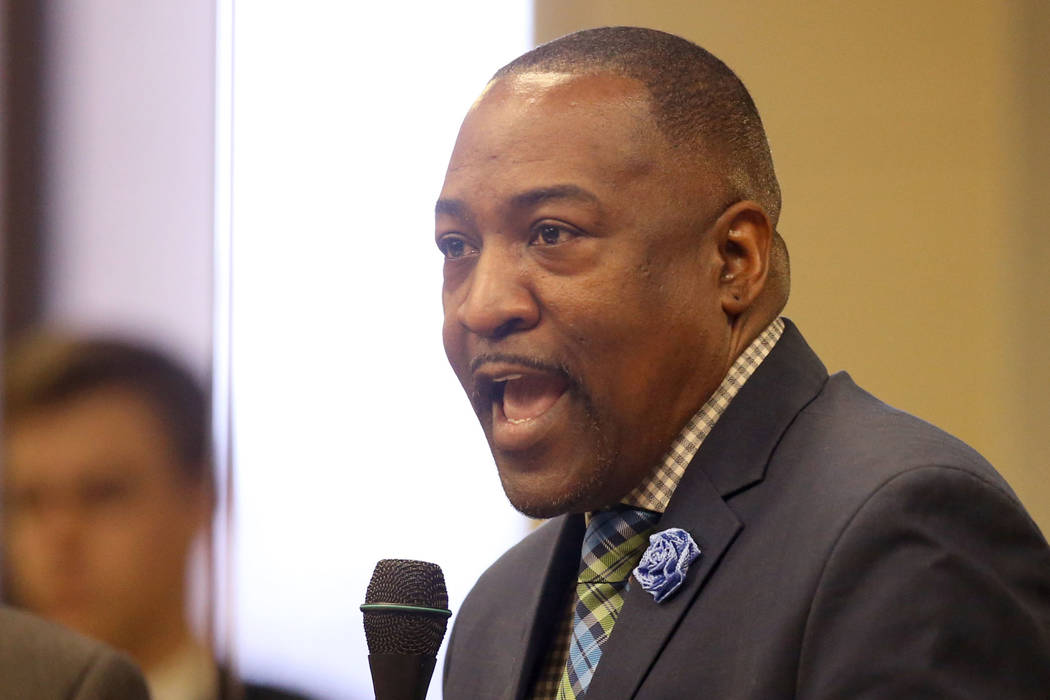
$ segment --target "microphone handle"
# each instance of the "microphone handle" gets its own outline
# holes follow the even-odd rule
[[[376,700],[425,700],[430,681],[436,664],[436,656],[394,654],[370,654],[368,658],[372,677]]]

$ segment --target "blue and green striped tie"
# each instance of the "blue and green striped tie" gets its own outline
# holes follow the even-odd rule
[[[623,604],[623,597],[631,572],[637,565],[648,544],[648,537],[661,515],[648,511],[619,507],[612,510],[597,512],[590,518],[583,541],[580,571],[577,579],[572,631],[566,667],[558,687],[557,700],[583,700],[601,657],[602,649],[609,637]]]

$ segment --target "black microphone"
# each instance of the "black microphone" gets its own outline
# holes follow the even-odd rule
[[[364,625],[376,700],[424,700],[436,662],[436,655],[445,634],[450,612],[444,578],[440,567],[433,563],[411,560],[384,559],[378,562],[367,589],[365,604],[360,606],[364,616]]]

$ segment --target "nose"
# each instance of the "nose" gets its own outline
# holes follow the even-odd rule
[[[539,306],[521,264],[511,252],[490,247],[483,250],[468,279],[466,291],[456,310],[459,323],[473,333],[489,339],[497,339],[534,327],[539,320]]]

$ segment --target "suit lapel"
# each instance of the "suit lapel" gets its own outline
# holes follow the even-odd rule
[[[661,519],[659,528],[680,527],[691,533],[701,550],[701,556],[692,566],[683,585],[674,595],[658,605],[654,603],[651,595],[643,590],[633,578],[621,612],[588,691],[588,698],[626,698],[632,696],[682,617],[741,528],[741,524],[706,477],[701,473],[701,478],[690,479],[689,494],[698,507],[689,513],[672,514],[670,510]]]
[[[801,410],[820,392],[828,378],[827,370],[810,348],[794,325],[785,319],[786,327],[781,338],[765,360],[740,390],[701,447],[683,478],[683,485],[690,476],[690,472],[704,471],[721,495],[726,498],[759,482],[764,476],[769,459],[785,431]],[[680,504],[677,491],[668,508],[668,512],[677,507],[689,507],[688,503]]]
[[[560,529],[555,539],[546,567],[536,569],[531,581],[522,581],[527,590],[533,591],[520,618],[525,625],[522,630],[523,653],[518,657],[520,662],[514,669],[507,687],[513,689],[511,696],[517,700],[524,700],[531,687],[538,664],[542,662],[550,641],[565,613],[566,596],[577,576],[581,544],[585,527],[583,515],[564,516],[561,523],[553,522],[549,525]]]
[[[684,584],[674,595],[658,605],[632,578],[632,585],[587,694],[595,698],[632,698],[670,637],[744,526],[725,500],[762,480],[770,457],[785,430],[803,407],[817,395],[827,378],[827,372],[790,321],[779,342],[733,400],[688,467],[658,526],[660,530],[677,527],[688,531],[701,549],[701,556],[690,568]]]

